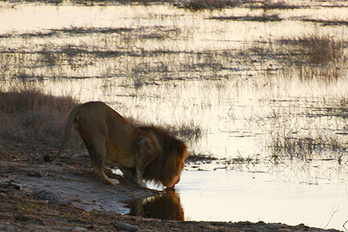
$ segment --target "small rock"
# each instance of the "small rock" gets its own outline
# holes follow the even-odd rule
[[[41,178],[42,176],[40,172],[33,170],[34,171],[30,171],[28,174],[29,177],[36,177]]]
[[[57,203],[68,204],[72,203],[72,201],[69,201],[62,198],[55,194],[44,189],[35,189],[32,194],[33,194],[34,197],[41,200],[46,201],[53,203]]]
[[[33,196],[37,198],[38,199],[42,200],[46,200],[53,203],[57,203],[59,202],[58,200],[58,196],[54,194],[43,189],[35,189],[33,192]]]
[[[21,221],[24,222],[29,220],[31,219],[27,216],[23,215],[20,213],[16,213],[15,212],[14,217],[17,221]]]
[[[81,227],[76,227],[72,230],[75,232],[86,231],[88,231],[88,229]]]
[[[37,219],[33,219],[32,222],[38,225],[44,226],[45,224],[41,219],[35,218]]]
[[[123,231],[121,230],[128,231],[138,231],[139,228],[136,226],[120,222],[115,222],[114,225],[118,231]]]
[[[5,180],[4,182],[0,182],[0,189],[8,190],[9,189],[13,189],[20,190],[21,187],[12,180]]]
[[[9,160],[9,155],[8,151],[4,149],[4,148],[0,146],[0,160]]]

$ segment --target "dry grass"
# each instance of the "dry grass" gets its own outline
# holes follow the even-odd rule
[[[201,129],[199,126],[195,125],[181,125],[179,126],[174,126],[170,128],[170,131],[173,131],[175,135],[179,137],[184,139],[186,141],[197,140],[201,137],[202,133]]]
[[[307,7],[306,5],[302,6],[285,3],[284,1],[256,0],[250,0],[246,1],[238,0],[192,0],[190,1],[186,1],[181,5],[177,3],[175,5],[179,6],[186,9],[193,11],[210,10],[220,10],[228,8],[243,7],[254,9],[261,9],[265,11],[270,10],[285,10],[302,8]]]
[[[346,142],[342,139],[337,137],[338,136],[327,134],[318,134],[317,136],[305,137],[285,136],[273,135],[272,141],[271,148],[272,159],[276,160],[283,159],[297,159],[307,161],[314,159],[318,159],[335,160],[340,164],[342,164],[342,158],[347,155],[346,149],[348,147]]]
[[[325,66],[331,63],[337,63],[342,62],[348,60],[344,55],[345,42],[332,36],[328,35],[309,34],[303,37],[296,38],[291,40],[291,44],[297,44],[299,50],[297,50],[307,58],[302,62],[307,62],[311,64]]]
[[[276,14],[268,15],[264,14],[260,16],[218,16],[220,17],[215,16],[210,18],[210,19],[221,20],[226,20],[243,21],[250,21],[263,22],[267,22],[282,21],[282,19]]]
[[[313,102],[306,102],[294,108],[280,108],[274,109],[273,117],[269,119],[272,121],[269,126],[268,135],[269,139],[268,146],[271,159],[277,160],[288,159],[297,159],[305,161],[309,161],[315,159],[334,160],[341,164],[347,164],[348,150],[348,142],[346,138],[347,132],[346,133],[347,124],[346,120],[348,110],[345,97],[339,103],[335,100],[331,101],[327,99],[325,104],[317,100],[318,106],[312,106]]]
[[[271,10],[276,10],[274,9],[281,10],[287,10],[292,9],[290,10],[301,8],[308,7],[304,5],[304,6],[289,4],[281,0],[279,1],[268,0],[264,0],[262,1],[254,1],[250,6],[251,9],[263,9],[264,11]]]
[[[293,52],[289,51],[290,57],[289,61],[299,67],[299,73],[300,79],[305,80],[320,79],[329,82],[345,77],[346,64],[348,60],[348,55],[346,51],[347,42],[341,39],[328,35],[310,34],[303,37],[292,39],[289,48],[294,47]]]
[[[220,10],[229,7],[235,7],[242,4],[242,1],[238,0],[228,0],[230,1],[224,0],[193,0],[188,2],[183,5],[183,8],[187,9],[191,11],[195,11],[206,10],[206,9],[211,10],[215,10],[219,9]]]
[[[30,143],[34,143],[38,142],[57,146],[59,145],[63,129],[65,124],[65,120],[71,109],[77,103],[70,97],[56,97],[45,94],[37,87],[24,87],[12,87],[8,92],[0,91],[0,124],[2,125],[0,129],[0,137],[5,140],[9,140]]]
[[[292,38],[282,38],[276,41],[276,46],[271,48],[274,53],[285,54],[288,62],[291,65],[301,66],[305,65],[313,67],[322,67],[335,66],[337,67],[348,61],[348,55],[345,50],[348,44],[348,42],[338,36],[333,36],[326,34],[321,34],[313,33],[311,34],[306,34],[300,37]]]
[[[322,25],[323,26],[336,26],[340,25],[344,26],[348,26],[348,21],[346,20],[332,20],[316,19],[311,19],[305,18],[301,20],[305,22],[317,23]]]
[[[267,41],[256,41],[248,50],[241,52],[241,56],[245,56],[248,54],[257,58],[256,60],[260,61],[261,66],[263,61],[272,60],[271,65],[265,69],[265,74],[270,77],[271,74],[288,78],[292,78],[297,77],[299,80],[306,81],[314,80],[326,82],[326,83],[333,82],[346,77],[346,66],[348,59],[348,50],[347,52],[348,42],[345,38],[339,35],[334,35],[315,33],[311,33],[296,37],[286,38],[284,37],[279,39]]]

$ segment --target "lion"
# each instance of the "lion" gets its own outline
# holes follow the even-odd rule
[[[114,185],[119,184],[118,180],[110,178],[105,174],[111,174],[111,169],[104,166],[106,163],[117,166],[122,172],[124,177],[132,180],[140,186],[145,187],[146,185],[144,181],[152,181],[158,184],[161,184],[167,188],[174,188],[179,181],[188,154],[186,145],[180,140],[171,135],[168,131],[162,128],[153,126],[138,127],[124,118],[109,106],[102,102],[88,102],[75,107],[69,114],[66,124],[62,143],[56,155],[52,157],[47,155],[43,158],[47,162],[55,160],[63,151],[69,139],[72,126],[77,130],[85,145],[91,158],[91,165],[95,173],[105,182]]]

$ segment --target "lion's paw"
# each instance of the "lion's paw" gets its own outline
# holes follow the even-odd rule
[[[137,181],[136,183],[141,187],[146,188],[147,187],[145,182],[143,181]]]
[[[119,184],[119,181],[115,179],[108,179],[110,180],[110,184],[115,185]]]

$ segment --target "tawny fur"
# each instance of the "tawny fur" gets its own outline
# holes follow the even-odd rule
[[[143,180],[151,180],[157,183],[161,183],[165,186],[172,187],[180,180],[180,175],[187,157],[186,147],[184,143],[160,128],[151,126],[139,128],[124,118],[111,108],[102,102],[90,102],[74,107],[68,118],[61,147],[56,155],[52,157],[48,156],[44,157],[45,161],[52,161],[62,153],[69,139],[72,126],[78,131],[90,155],[92,167],[97,175],[106,182],[112,184],[118,184],[117,180],[110,178],[104,173],[110,171],[103,166],[106,163],[113,164],[120,168],[126,178],[132,179],[141,186],[145,185]]]

